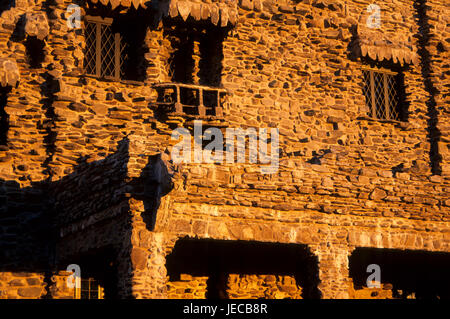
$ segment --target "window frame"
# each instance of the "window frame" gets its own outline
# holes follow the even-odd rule
[[[379,121],[388,121],[405,122],[402,115],[402,102],[401,98],[402,94],[398,78],[400,75],[401,71],[393,71],[393,70],[381,67],[373,67],[365,65],[361,67],[363,72],[369,72],[368,84],[363,73],[363,86],[369,86],[370,98],[370,104],[367,100],[368,97],[366,92],[364,92],[365,103],[369,108],[368,116]],[[375,77],[374,73],[382,74],[383,78],[383,100],[385,117],[379,117],[377,114],[377,103],[375,82]],[[392,98],[390,94],[388,76],[392,76],[394,79],[394,89],[397,95],[397,104],[391,107],[391,103]],[[395,111],[398,117],[393,118],[392,115]]]
[[[87,291],[88,295],[88,299],[104,299],[104,289],[98,282],[98,281],[93,278],[81,278],[80,281],[80,287],[75,287],[74,292],[74,299],[85,299],[87,298],[82,298],[82,290],[85,292]],[[91,292],[93,292],[94,291],[98,292],[97,293],[97,298],[91,298]],[[83,288],[83,283],[87,283],[86,282],[88,283],[88,290],[84,290],[81,288]],[[91,286],[93,285],[94,287]]]
[[[122,62],[121,49],[121,36],[119,32],[113,33],[114,39],[114,76],[102,75],[102,36],[101,29],[102,25],[107,25],[105,26],[111,27],[114,21],[113,18],[109,18],[107,17],[103,18],[99,16],[91,16],[87,15],[89,16],[85,16],[85,20],[84,31],[86,30],[86,24],[89,23],[94,24],[96,29],[95,32],[95,74],[87,73],[86,65],[83,64],[84,75],[95,77],[101,79],[105,79],[117,81],[121,81],[121,66]],[[87,46],[87,42],[84,54],[86,57]],[[85,40],[86,42],[86,35],[84,32]]]

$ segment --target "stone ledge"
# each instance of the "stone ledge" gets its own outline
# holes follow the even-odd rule
[[[410,124],[410,123],[402,121],[394,120],[379,119],[367,116],[361,116],[357,118],[357,120],[362,121],[376,122],[388,124],[394,124],[394,125],[399,127],[404,130],[412,130],[413,128]]]

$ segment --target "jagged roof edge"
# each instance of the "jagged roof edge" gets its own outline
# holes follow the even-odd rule
[[[191,17],[198,21],[211,19],[209,20],[215,25],[220,24],[221,27],[225,27],[229,24],[234,25],[238,22],[238,16],[237,1],[231,1],[227,3],[219,2],[209,2],[185,0],[171,0],[167,14],[171,17],[175,17],[179,16],[185,21],[190,17]],[[93,4],[100,3],[106,5],[111,4],[112,8],[114,9],[120,5],[124,7],[129,7],[133,6],[137,9],[140,7],[146,9],[147,7],[148,0],[90,0]],[[161,2],[160,6],[161,10],[165,4],[166,6],[168,2]]]

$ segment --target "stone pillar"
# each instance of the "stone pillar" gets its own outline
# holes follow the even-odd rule
[[[166,241],[164,233],[149,231],[149,225],[142,219],[145,212],[144,205],[142,201],[131,199],[130,204],[131,211],[133,211],[131,237],[131,246],[129,251],[131,271],[131,292],[132,298],[144,299],[167,298],[166,253]]]
[[[132,294],[134,298],[143,299],[152,299],[167,298],[167,274],[165,265],[166,261],[164,239],[164,233],[155,233],[144,230],[147,234],[145,240],[147,244],[138,246],[134,246],[131,252],[131,260],[133,265]]]
[[[345,245],[330,244],[325,243],[323,244],[311,247],[312,252],[318,257],[319,263],[319,275],[320,279],[319,290],[321,291],[323,299],[345,299],[349,298],[349,288],[352,281],[349,275],[349,259],[352,249]]]

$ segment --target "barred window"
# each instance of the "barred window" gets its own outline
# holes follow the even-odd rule
[[[363,70],[364,88],[363,88],[367,106],[369,107],[369,115],[373,118],[384,120],[404,120],[404,113],[402,100],[403,92],[403,87],[401,75],[399,72],[380,68],[364,68]]]
[[[99,17],[87,17],[85,24],[85,39],[86,43],[84,67],[86,74],[95,76],[100,78],[104,78],[118,80],[122,78],[123,72],[123,64],[126,58],[124,51],[125,46],[123,45],[120,33],[113,31],[112,24],[113,20],[110,18],[103,19]]]
[[[103,289],[96,280],[92,278],[87,278],[89,279],[81,279],[81,287],[79,288],[75,288],[74,295],[75,293],[74,298],[77,299],[104,299],[104,291]]]

